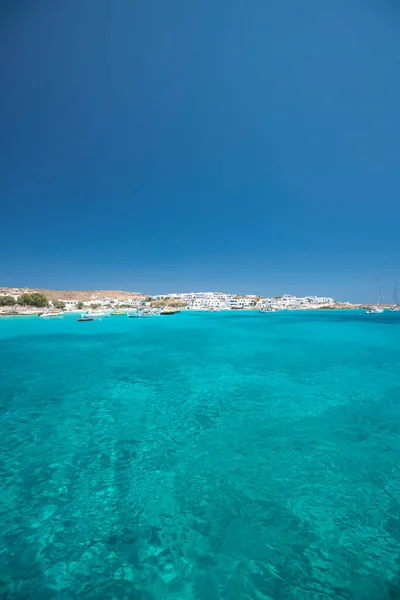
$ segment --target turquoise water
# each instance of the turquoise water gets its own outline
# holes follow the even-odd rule
[[[144,320],[115,317],[98,322],[78,323],[71,317],[50,321],[34,318],[12,318],[0,320],[0,598],[8,600],[48,599],[121,600],[298,600],[391,600],[400,598],[400,313],[368,316],[357,311],[265,313],[192,313]]]

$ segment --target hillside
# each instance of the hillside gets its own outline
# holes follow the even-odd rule
[[[127,292],[119,290],[56,290],[36,288],[12,288],[2,287],[0,289],[0,293],[12,294],[16,295],[19,294],[37,292],[45,295],[49,301],[58,299],[67,300],[86,300],[91,299],[94,295],[101,299],[102,297],[115,298],[121,300],[138,297],[144,295],[137,292]]]

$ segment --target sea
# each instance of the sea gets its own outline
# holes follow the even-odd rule
[[[76,316],[45,320],[37,317],[13,317],[0,319],[0,600],[395,600],[400,598],[400,312],[369,315],[359,309],[343,311],[293,311],[263,314],[254,311],[190,312],[144,319],[115,316],[94,322],[77,322]]]

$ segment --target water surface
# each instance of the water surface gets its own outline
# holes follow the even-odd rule
[[[0,320],[0,598],[10,600],[52,599],[119,600],[327,600],[392,600],[400,597],[400,314],[366,315],[356,311],[264,313],[195,313],[148,319],[113,318],[80,324],[72,317],[56,320],[9,318]]]

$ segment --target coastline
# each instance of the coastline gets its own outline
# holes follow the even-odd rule
[[[229,292],[196,292],[172,293],[151,296],[147,294],[135,292],[126,292],[115,290],[56,290],[33,288],[20,288],[0,287],[0,316],[28,316],[37,315],[43,312],[63,311],[65,314],[76,313],[90,309],[95,310],[125,311],[142,307],[147,307],[153,309],[174,309],[210,312],[223,310],[256,311],[263,309],[275,311],[298,310],[349,310],[361,308],[366,309],[374,304],[366,303],[353,303],[336,300],[332,297],[312,295],[300,297],[290,294],[284,294],[280,296],[240,295]],[[382,304],[383,308],[391,306]],[[79,310],[76,305],[82,306]]]
[[[347,305],[343,306],[339,305],[335,306],[309,306],[293,308],[283,308],[271,311],[271,313],[282,312],[328,311],[355,310],[363,310],[375,305],[371,304],[365,304],[361,305]],[[227,312],[237,313],[260,312],[260,308],[252,306],[241,309],[229,309],[211,310],[206,308],[204,309],[181,309],[181,312],[199,312],[204,313]],[[44,310],[24,310],[26,311],[10,312],[0,312],[0,318],[25,317],[39,316]],[[78,315],[85,311],[83,310],[73,310],[65,311],[59,316]],[[381,306],[382,308],[389,311],[390,305]]]

